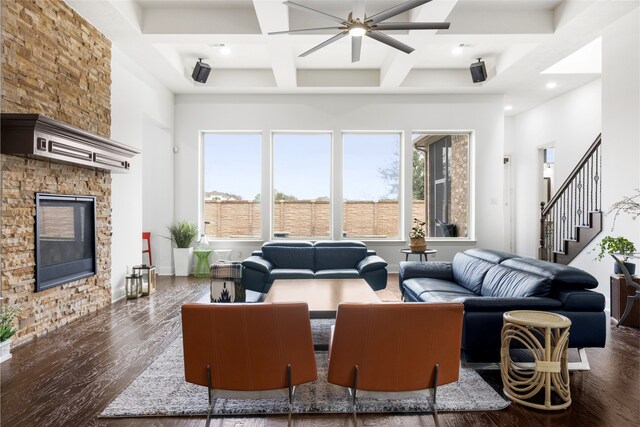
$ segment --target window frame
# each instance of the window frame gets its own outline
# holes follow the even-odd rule
[[[340,132],[340,178],[340,184],[341,188],[340,195],[340,200],[334,201],[339,204],[339,209],[341,217],[341,230],[336,232],[340,237],[341,240],[357,239],[364,242],[374,242],[378,243],[385,242],[397,243],[407,241],[402,238],[405,227],[403,225],[404,199],[403,195],[404,183],[403,177],[404,169],[404,159],[405,131],[397,129],[395,130],[344,130]],[[397,206],[398,221],[397,234],[394,236],[389,236],[385,238],[380,238],[364,239],[357,236],[343,238],[345,220],[344,209],[344,203],[345,199],[344,194],[344,158],[345,136],[348,135],[391,135],[391,134],[399,136],[397,147],[398,153],[398,183],[397,198],[398,208]]]
[[[275,203],[274,197],[275,185],[275,136],[278,134],[297,135],[324,134],[329,135],[329,232],[327,236],[318,238],[320,236],[305,238],[311,241],[334,240],[335,219],[334,208],[336,202],[334,198],[335,166],[336,160],[335,161],[336,144],[334,131],[330,130],[275,130],[271,129],[269,137],[269,174],[268,178],[269,184],[269,217],[268,240],[288,241],[286,237],[274,237]]]
[[[223,135],[257,135],[259,138],[260,156],[260,181],[259,185],[260,189],[261,204],[263,199],[262,182],[264,175],[263,164],[262,160],[264,156],[263,144],[264,136],[263,130],[241,130],[237,131],[231,130],[200,130],[199,135],[198,153],[199,163],[198,213],[199,211],[198,226],[199,234],[205,232],[206,227],[204,226],[205,216],[204,208],[205,206],[204,200],[205,186],[205,163],[204,150],[205,136],[208,134]],[[217,237],[206,235],[207,239],[212,242],[224,242],[235,243],[263,241],[264,231],[265,226],[264,219],[261,213],[260,232],[256,237],[250,238],[240,238],[236,239],[228,237]]]
[[[417,134],[419,135],[440,134],[452,136],[455,135],[468,135],[468,145],[467,168],[468,172],[467,213],[467,236],[457,237],[427,237],[427,241],[446,242],[449,244],[467,244],[476,242],[475,229],[475,209],[476,178],[475,157],[476,153],[475,146],[475,135],[476,133],[474,129],[413,129],[411,132],[411,137],[408,142],[408,146],[411,151],[410,157],[415,149],[413,145],[413,136]],[[406,193],[409,198],[407,205],[410,207],[413,202],[412,186],[410,183]],[[412,219],[410,208],[409,210],[406,224],[411,224]],[[429,185],[428,180],[424,185]]]

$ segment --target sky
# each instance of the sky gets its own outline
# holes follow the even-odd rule
[[[302,199],[313,199],[330,196],[331,174],[331,133],[277,133],[273,135],[274,188],[283,193]],[[239,195],[246,200],[252,200],[260,191],[260,163],[261,134],[257,133],[232,134],[218,133],[206,133],[204,139],[204,151],[205,172],[204,181],[205,191],[217,191]],[[379,174],[379,170],[388,167],[396,161],[400,140],[400,133],[386,134],[343,134],[344,198],[350,200],[377,200],[388,197],[389,185]]]

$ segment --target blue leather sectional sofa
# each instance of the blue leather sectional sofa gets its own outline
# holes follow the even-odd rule
[[[462,349],[470,354],[494,354],[500,349],[503,312],[513,310],[538,310],[555,312],[568,317],[572,321],[569,343],[570,348],[604,347],[606,338],[605,298],[602,294],[588,290],[598,287],[598,281],[588,273],[572,267],[485,249],[471,249],[455,255],[453,263],[437,262],[401,262],[399,278],[400,286],[405,301],[448,302],[462,302],[464,306]]]
[[[385,289],[387,281],[387,263],[373,251],[368,249],[364,243],[357,241],[319,241],[314,243],[307,241],[274,241],[263,244],[261,251],[256,251],[248,258],[243,261],[242,281],[245,288],[257,292],[266,293],[275,279],[364,278],[373,290]]]

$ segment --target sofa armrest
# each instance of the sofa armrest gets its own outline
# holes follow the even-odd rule
[[[404,280],[414,278],[432,278],[453,281],[452,263],[446,262],[430,262],[404,261],[399,263],[399,280],[401,285]]]
[[[588,290],[564,289],[556,289],[555,292],[554,297],[561,301],[561,302],[565,311],[584,311],[588,312],[599,311],[604,311],[605,307],[605,297],[600,293]]]
[[[489,297],[463,297],[457,298],[452,302],[460,302],[464,304],[465,312],[498,312],[516,310],[556,310],[562,308],[562,303],[556,299],[544,297],[515,297],[511,298]]]
[[[268,274],[272,271],[273,266],[270,262],[263,258],[256,256],[251,256],[242,262],[243,267],[252,269]]]
[[[251,256],[255,256],[262,257],[263,255],[262,251],[260,250],[256,250],[251,253]]]
[[[377,255],[376,251],[371,249],[367,249],[367,256]]]
[[[386,261],[382,258],[376,255],[371,255],[373,256],[368,256],[358,263],[357,269],[361,274],[367,272],[384,268],[388,265]]]

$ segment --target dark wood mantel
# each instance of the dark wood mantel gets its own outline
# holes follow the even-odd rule
[[[2,154],[23,155],[31,155],[36,157],[52,159],[83,166],[116,172],[128,173],[130,168],[130,159],[140,152],[131,147],[74,127],[60,121],[38,114],[25,114],[3,113],[1,117],[1,133],[2,139],[1,150]]]

